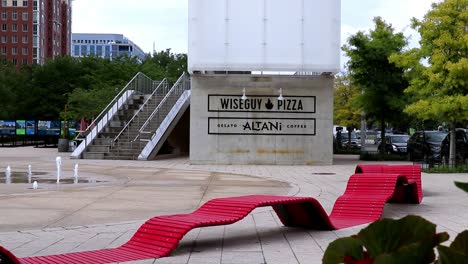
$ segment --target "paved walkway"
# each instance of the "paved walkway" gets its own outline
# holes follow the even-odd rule
[[[0,171],[10,165],[14,176],[24,177],[29,163],[33,169],[33,180],[39,181],[39,190],[33,190],[30,183],[5,184],[0,172],[0,244],[19,256],[44,255],[116,247],[127,241],[144,221],[156,215],[191,212],[209,199],[236,195],[263,194],[310,196],[318,199],[326,211],[330,212],[337,197],[344,191],[348,177],[352,174],[358,161],[355,156],[335,156],[334,166],[229,166],[221,165],[199,166],[190,165],[187,158],[144,162],[132,161],[70,160],[67,154],[58,153],[53,149],[26,148],[0,148]],[[328,244],[337,238],[354,234],[365,226],[361,226],[335,231],[321,231],[287,228],[282,225],[271,208],[259,208],[243,220],[232,225],[202,228],[190,231],[171,255],[163,259],[141,261],[132,263],[172,263],[176,264],[243,263],[319,263]],[[468,195],[452,185],[454,180],[468,182],[468,174],[423,174],[424,201],[419,205],[407,205],[387,204],[384,211],[384,218],[399,218],[409,214],[420,215],[438,225],[438,231],[447,231],[452,239],[460,232],[468,228]],[[55,157],[59,154],[63,155],[62,181],[72,181],[74,163],[78,163],[81,182],[77,184],[55,184],[56,170]]]

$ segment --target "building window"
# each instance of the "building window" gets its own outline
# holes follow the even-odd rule
[[[2,24],[2,31],[7,31],[7,24]]]
[[[22,15],[22,20],[28,20],[28,12],[23,12]]]
[[[28,62],[27,58],[23,58],[22,61],[23,66],[24,65],[28,64]]]
[[[2,0],[2,6],[5,7],[7,6],[7,0]]]
[[[12,20],[17,20],[18,19],[18,15],[17,11],[13,11],[12,14]]]
[[[102,52],[103,54],[102,50],[103,52],[102,46],[98,45],[97,47],[96,45],[96,55],[100,57],[104,56],[103,55]]]
[[[6,43],[7,41],[7,36],[2,36],[1,39],[1,43]]]
[[[78,56],[76,57],[80,56],[80,46],[78,45],[74,45],[74,56]]]
[[[104,54],[105,58],[111,59],[110,58],[110,46],[105,46],[105,56]]]
[[[22,54],[24,55],[28,55],[28,53],[29,51],[27,47],[23,47],[22,50]]]
[[[18,62],[17,58],[13,58],[12,61],[13,64],[16,65],[18,64]]]
[[[12,47],[12,55],[17,55],[18,53],[18,48],[16,47]]]
[[[18,37],[15,35],[14,34],[11,38],[12,43],[17,43],[18,41]]]
[[[2,47],[1,51],[2,55],[6,55],[7,53],[7,48],[6,47]]]
[[[2,15],[1,16],[2,20],[6,20],[7,18],[7,11],[3,10],[5,11],[2,11]]]
[[[18,25],[16,24],[12,24],[12,32],[17,32],[18,30]]]
[[[12,2],[12,6],[17,7],[18,5],[17,1],[18,2],[17,0],[13,0]]]
[[[27,7],[28,5],[28,1],[27,0],[23,0],[23,7]]]
[[[96,46],[92,45],[90,47],[90,53],[91,55],[95,55],[95,47]]]
[[[35,0],[33,2],[33,10],[37,11],[38,9],[38,2],[39,1]]]
[[[23,44],[27,44],[28,42],[28,37],[29,36],[26,35],[22,36],[22,42]]]
[[[81,48],[81,56],[86,56],[87,54],[87,46],[86,45],[82,45]]]
[[[28,24],[23,24],[22,26],[22,30],[23,32],[27,32],[28,30]]]

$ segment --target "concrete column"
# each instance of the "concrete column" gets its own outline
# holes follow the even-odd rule
[[[192,164],[261,164],[296,165],[332,165],[333,155],[332,151],[333,143],[332,137],[333,119],[333,77],[319,76],[263,76],[241,75],[192,75],[192,81],[190,135],[190,159]],[[245,88],[247,99],[241,100],[243,87]],[[279,88],[282,88],[283,100],[278,100]]]

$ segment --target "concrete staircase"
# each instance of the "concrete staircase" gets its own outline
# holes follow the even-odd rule
[[[114,140],[124,128],[131,119],[137,114],[149,95],[133,95],[131,99],[126,102],[118,112],[117,114],[112,117],[108,124],[98,135],[86,149],[83,155],[83,159],[106,159],[109,155],[111,148],[114,144]],[[157,104],[156,100],[150,100],[145,108],[146,109]],[[139,114],[142,119],[148,111],[141,111]]]
[[[165,131],[158,130],[163,122],[168,119],[168,114],[173,110],[183,93],[190,88],[190,83],[187,75],[183,74],[171,89],[167,92],[167,83],[164,79],[151,94],[140,93],[131,95],[119,109],[101,128],[92,139],[89,139],[82,152],[74,155],[86,159],[136,160],[143,150],[154,137],[157,131],[164,134],[170,133],[172,129]],[[160,141],[165,141],[166,137]]]

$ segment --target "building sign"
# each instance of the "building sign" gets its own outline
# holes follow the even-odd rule
[[[248,96],[246,100],[242,100],[240,95],[208,95],[208,112],[245,112],[284,113],[316,113],[316,96],[284,96],[284,100],[277,100],[278,96],[268,95],[254,95]]]
[[[316,135],[315,118],[248,118],[226,117],[208,117],[208,134],[229,135],[289,135],[312,136]]]

